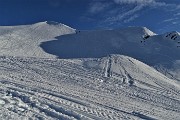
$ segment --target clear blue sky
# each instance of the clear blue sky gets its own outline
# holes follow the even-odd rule
[[[174,31],[172,30],[180,31],[180,0],[0,0],[0,26],[8,25],[12,25],[29,24],[38,22],[43,21],[54,21],[66,24],[76,29],[112,29],[130,26],[145,26],[154,31],[158,33],[162,33],[168,31]]]

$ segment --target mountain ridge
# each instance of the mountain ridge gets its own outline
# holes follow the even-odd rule
[[[159,35],[153,32],[145,27],[129,27],[120,29],[112,30],[90,30],[92,31],[84,30],[77,30],[58,22],[50,21],[41,22],[29,25],[11,26],[8,27],[4,26],[0,26],[0,55],[28,57],[51,58],[71,59],[76,58],[100,58],[105,57],[111,54],[117,54],[129,56],[139,60],[147,64],[156,68],[162,65],[165,69],[172,70],[167,73],[177,73],[172,76],[179,76],[178,73],[180,67],[175,70],[173,66],[179,66],[179,62],[176,62],[180,59],[180,55],[178,54],[180,41],[179,33],[175,31],[169,32]],[[177,78],[180,79],[180,77]]]
[[[54,25],[50,25],[46,23],[46,20],[45,22],[41,22],[30,25],[11,26],[6,27],[6,26],[0,27],[0,43],[1,41],[0,49],[1,55],[17,56],[42,57],[51,56],[52,58],[52,55],[49,55],[44,52],[43,51],[39,46],[40,43],[46,41],[55,39],[56,36],[59,36],[67,34],[75,33],[75,30],[69,27],[62,24]]]

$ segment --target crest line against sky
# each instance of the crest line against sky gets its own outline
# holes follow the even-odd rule
[[[148,28],[157,33],[162,33],[170,31],[180,31],[180,0],[0,0],[0,15],[1,17],[0,22],[0,26],[19,25],[26,24],[30,24],[43,21],[54,21],[62,23],[67,25],[76,29],[90,29],[88,30],[97,29],[115,29],[123,27],[132,26],[144,26]]]

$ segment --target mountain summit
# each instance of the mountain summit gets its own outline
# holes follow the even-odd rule
[[[60,23],[50,22],[44,21],[46,22],[41,22],[34,24],[30,25],[10,26],[0,26],[0,55],[17,56],[36,57],[53,57],[53,55],[48,54],[43,51],[39,46],[41,43],[42,42],[48,41],[55,40],[55,37],[67,34],[70,34],[75,33],[75,29],[71,28],[70,27]]]

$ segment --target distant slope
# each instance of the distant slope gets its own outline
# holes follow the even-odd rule
[[[30,25],[12,26],[0,26],[0,55],[17,56],[36,57],[55,57],[55,56],[45,53],[39,46],[41,42],[49,41],[51,40],[55,40],[56,35],[57,36],[60,36],[66,34],[71,34],[75,32],[75,29],[73,29],[63,24],[52,22],[44,21],[46,22],[41,22],[34,24]]]
[[[113,30],[91,31],[79,31],[75,34],[61,36],[56,38],[59,40],[54,41],[50,41],[42,43],[41,46],[46,52],[59,56],[59,58],[98,58],[106,56],[110,54],[121,54],[133,57],[142,61],[151,64],[149,65],[154,65],[158,63],[162,63],[162,61],[165,65],[168,61],[180,59],[180,54],[178,54],[180,50],[178,47],[180,43],[180,38],[178,34],[172,39],[170,38],[172,37],[165,37],[168,35],[157,35],[152,32],[146,28],[142,27],[131,27],[127,28],[118,30]]]
[[[147,89],[151,89],[151,86],[159,87],[163,87],[162,86],[158,86],[161,84],[161,85],[166,88],[172,89],[175,87],[179,89],[180,91],[180,85],[179,85],[172,80],[168,78],[151,67],[133,58],[121,55],[109,55],[111,56],[95,59],[86,59],[81,61],[83,61],[82,64],[88,68],[99,69],[101,69],[103,72],[105,77],[114,79],[114,81],[108,81],[110,82],[114,82],[117,84],[123,84],[134,85],[140,87],[146,88]]]
[[[143,42],[142,44],[143,37],[148,35],[150,36],[155,35],[155,34],[146,28],[142,27],[130,27],[128,28],[117,30],[109,30],[89,31],[76,31],[76,34],[66,35],[58,37],[55,37],[59,40],[57,41],[51,41],[42,43],[41,46],[47,53],[53,54],[59,56],[59,58],[97,58],[104,57],[110,54],[123,54],[131,56],[133,55],[133,58],[136,54],[138,56],[145,53],[143,50],[145,48]]]
[[[175,79],[180,79],[180,46],[180,37],[179,33],[175,31],[166,33],[161,35],[157,35],[145,27],[130,27],[122,29],[112,30],[102,30],[86,31],[82,31],[76,30],[65,25],[60,23],[45,21],[47,22],[42,22],[31,25],[13,26],[0,26],[0,55],[11,56],[35,57],[44,58],[62,58],[66,59],[81,58],[99,58],[104,57],[111,54],[115,54],[126,55],[132,57],[141,61],[149,65],[154,67],[169,77]]]
[[[153,66],[163,73],[172,78],[180,80],[180,65],[178,61],[180,60],[180,36],[178,32],[169,32],[161,35],[157,35],[148,29],[144,27],[128,27],[128,28],[116,30],[111,30],[89,31],[76,31],[76,34],[66,35],[55,38],[59,39],[55,41],[50,41],[42,43],[41,46],[46,52],[55,55],[60,57],[58,58],[66,58],[70,59],[75,58],[99,58],[104,57],[111,54],[117,54],[130,56],[139,60],[151,66]]]

